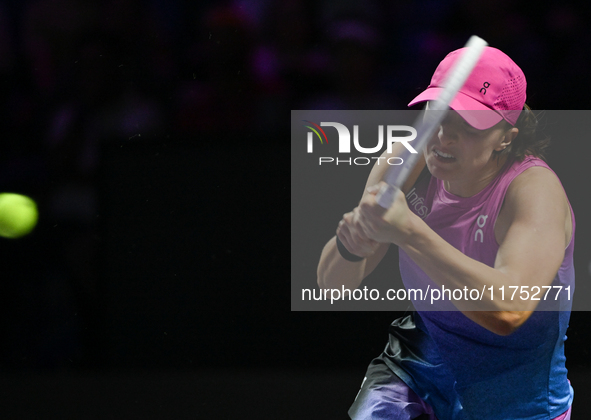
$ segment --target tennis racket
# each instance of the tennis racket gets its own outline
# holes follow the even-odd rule
[[[389,169],[384,179],[385,183],[376,196],[377,204],[386,209],[391,206],[397,193],[403,185],[413,168],[426,142],[431,138],[443,119],[450,104],[464,84],[478,61],[487,43],[482,39],[474,35],[465,44],[466,49],[455,63],[443,85],[443,89],[437,99],[429,102],[429,109],[420,116],[414,126],[418,127],[416,140],[412,144],[418,153],[412,153],[405,148],[403,153],[400,157],[403,161],[402,165],[393,166]]]

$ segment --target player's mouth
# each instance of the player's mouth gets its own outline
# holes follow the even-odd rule
[[[438,148],[433,148],[434,155],[436,156],[438,160],[445,162],[451,162],[456,160],[455,156],[437,149]]]

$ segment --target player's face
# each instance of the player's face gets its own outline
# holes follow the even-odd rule
[[[432,174],[445,182],[445,186],[448,191],[461,196],[471,196],[483,189],[496,175],[504,163],[506,159],[498,159],[493,152],[502,150],[508,146],[516,133],[518,129],[508,128],[504,120],[487,130],[479,130],[471,126],[454,111],[450,111],[425,149],[425,156],[428,167]]]

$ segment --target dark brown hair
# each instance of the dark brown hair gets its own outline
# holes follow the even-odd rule
[[[538,117],[526,103],[515,125],[519,132],[513,141],[507,148],[500,152],[495,152],[498,157],[506,154],[515,159],[521,161],[528,155],[537,157],[545,160],[544,154],[550,143],[550,138],[539,132],[539,122]],[[507,122],[507,128],[511,127]]]

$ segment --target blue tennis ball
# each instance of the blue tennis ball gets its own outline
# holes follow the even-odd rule
[[[36,225],[38,220],[38,212],[36,202],[28,197],[23,195],[12,193],[0,193],[0,236],[7,238],[20,238],[30,233]]]

